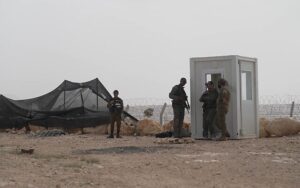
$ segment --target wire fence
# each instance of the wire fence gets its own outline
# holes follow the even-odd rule
[[[262,117],[272,118],[283,117],[293,117],[296,119],[300,120],[300,95],[290,95],[286,96],[262,96],[260,97],[259,108],[259,116]]]
[[[289,117],[291,116],[296,119],[300,121],[300,95],[290,95],[288,96],[261,96],[259,99],[259,117],[273,118],[284,117]],[[162,124],[167,122],[173,119],[173,110],[171,104],[171,99],[149,98],[139,98],[137,99],[124,99],[125,106],[125,110],[135,117],[140,120],[145,118],[144,112],[146,109],[153,108],[153,115],[149,118],[162,123]],[[190,122],[190,113],[186,112],[185,119],[186,122]],[[166,107],[164,111],[162,111],[165,103]]]

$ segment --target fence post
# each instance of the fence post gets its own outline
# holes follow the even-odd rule
[[[160,124],[163,125],[163,115],[167,105],[167,103],[164,103],[164,104],[160,113]]]
[[[294,107],[295,102],[293,101],[291,105],[290,116],[291,117],[293,117]]]

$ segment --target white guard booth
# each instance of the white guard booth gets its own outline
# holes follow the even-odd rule
[[[259,137],[258,110],[258,93],[257,70],[257,59],[233,55],[231,56],[203,57],[190,59],[191,93],[191,119],[192,137],[196,139],[198,138],[202,138],[203,126],[203,116],[202,103],[198,100],[206,89],[205,84],[208,81],[213,81],[216,87],[219,79],[223,78],[227,80],[229,85],[229,89],[231,93],[231,97],[229,107],[229,111],[226,116],[226,125],[232,139],[251,138]]]

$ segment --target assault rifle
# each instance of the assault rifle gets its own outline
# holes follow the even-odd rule
[[[186,99],[185,102],[185,106],[187,110],[188,114],[190,111],[190,105],[188,101],[188,99]]]

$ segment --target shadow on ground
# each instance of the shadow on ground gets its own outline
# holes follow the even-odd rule
[[[172,149],[175,147],[167,146],[157,146],[143,147],[129,146],[126,146],[122,147],[115,147],[96,149],[80,150],[76,150],[71,153],[76,154],[124,154],[141,153],[151,153],[163,150],[167,150]]]

